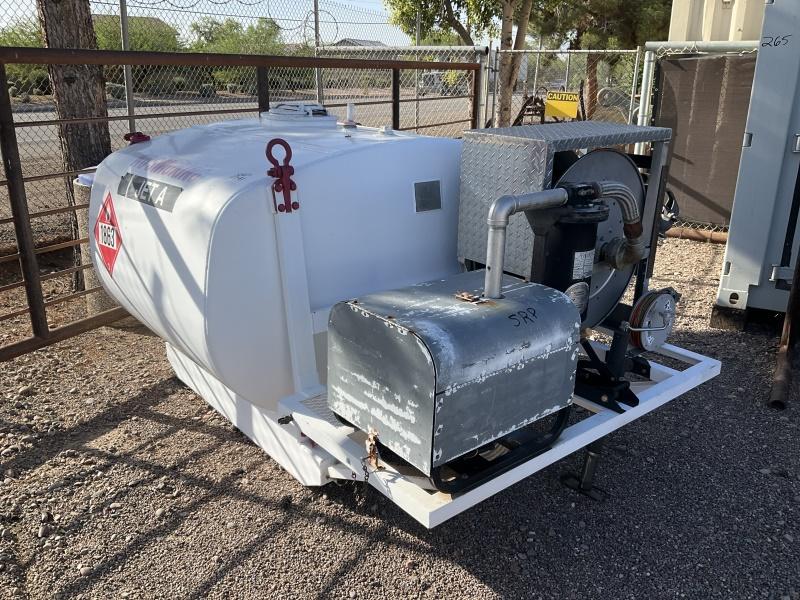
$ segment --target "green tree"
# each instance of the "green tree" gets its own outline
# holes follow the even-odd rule
[[[455,43],[474,45],[474,38],[488,32],[493,32],[496,28],[494,21],[499,14],[499,3],[493,0],[385,0],[391,14],[391,20],[408,34],[414,36],[416,29],[417,16],[419,12],[422,38],[439,37],[454,33],[460,41]],[[452,36],[451,41],[456,42]]]
[[[527,31],[544,37],[557,45],[568,42],[572,48],[632,48],[648,40],[665,39],[668,29],[672,0],[529,0],[386,0],[394,22],[410,35],[415,33],[418,11],[420,16],[421,34],[426,37],[434,31],[455,32],[464,44],[472,44],[477,36],[496,33],[496,21],[500,20],[501,49],[525,49]],[[519,70],[522,55],[503,53],[500,60],[498,125],[509,124],[512,95]],[[596,100],[597,77],[596,71],[599,60],[595,57],[588,61],[587,88],[594,87],[589,95],[593,104]]]
[[[152,17],[143,17],[131,16],[128,20],[129,44],[131,50],[142,51],[169,52],[175,52],[181,49],[178,31],[174,28],[160,19]],[[93,15],[93,24],[99,48],[103,50],[122,50],[120,18],[114,15]]]
[[[191,30],[196,39],[190,48],[195,51],[218,53],[274,54],[280,51],[283,46],[280,27],[271,19],[263,18],[246,27],[240,22],[234,19],[227,19],[220,21],[212,17],[204,17],[191,25]]]
[[[0,46],[33,47],[44,47],[44,41],[38,21],[33,19],[18,22],[0,29]],[[37,88],[49,91],[50,83],[46,68],[39,65],[8,64],[6,68],[9,81],[15,83],[18,91],[29,93]]]
[[[631,49],[648,41],[665,39],[668,32],[672,0],[640,0],[634,3],[627,0],[534,0],[530,22],[530,31],[539,34],[557,44],[569,43],[571,49],[608,49]]]
[[[410,35],[415,33],[418,13],[422,36],[428,36],[434,31],[455,32],[464,44],[473,46],[475,37],[496,31],[496,20],[500,19],[500,49],[524,49],[528,22],[533,0],[386,0],[394,22]],[[503,53],[499,66],[500,90],[498,125],[507,125],[510,121],[511,103],[514,85],[518,75],[521,58],[519,54]],[[514,34],[514,25],[518,28]]]
[[[634,2],[626,0],[534,0],[529,29],[557,46],[567,43],[571,49],[632,49],[650,40],[666,39],[668,32],[672,0],[641,0]],[[591,117],[595,113],[598,87],[598,69],[603,61],[603,56],[590,54],[587,58],[585,95],[587,116]],[[611,69],[614,65],[605,65],[605,70]]]
[[[197,52],[220,53],[264,54],[281,54],[284,45],[281,36],[281,28],[271,19],[263,18],[245,27],[240,21],[230,18],[221,21],[212,17],[204,17],[192,24],[190,29],[195,39],[189,49]],[[218,86],[225,84],[253,85],[252,69],[232,67],[213,69],[209,72]]]
[[[421,38],[420,43],[421,46],[458,46],[464,43],[460,36],[452,30],[444,30],[438,27],[430,30],[426,36]]]

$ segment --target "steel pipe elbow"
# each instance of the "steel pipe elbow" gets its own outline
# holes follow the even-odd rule
[[[625,185],[619,182],[613,181],[600,181],[600,187],[603,197],[612,199],[617,203],[621,210],[623,217],[623,222],[627,225],[632,225],[638,223],[641,229],[641,216],[639,212],[638,203],[632,191]]]

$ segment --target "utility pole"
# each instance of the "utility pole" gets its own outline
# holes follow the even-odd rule
[[[319,51],[321,47],[319,10],[319,4],[318,0],[314,0],[313,4],[314,18],[315,55],[315,57],[319,57]],[[321,106],[324,102],[322,72],[320,68],[315,68],[315,77],[317,101]]]
[[[134,114],[134,93],[133,86],[132,69],[131,65],[124,65],[123,70],[126,95],[126,105],[128,117],[129,131],[133,134],[136,130],[136,126]],[[127,6],[127,0],[119,0],[121,37],[121,49],[124,51],[130,51]]]
[[[419,85],[420,81],[419,74],[419,70],[415,70],[415,132],[419,132]],[[415,46],[419,47],[421,42],[421,14],[419,9],[416,14]],[[419,59],[419,55],[414,58]]]
[[[542,37],[541,31],[538,35],[538,51],[536,55],[533,86],[533,94],[536,95],[538,90],[538,77],[540,64],[541,52],[543,48]],[[526,76],[526,87],[527,85],[527,74]]]

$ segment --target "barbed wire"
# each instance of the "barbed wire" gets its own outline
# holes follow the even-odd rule
[[[756,47],[744,49],[724,51],[716,50],[704,50],[700,48],[695,44],[688,44],[680,47],[658,48],[655,55],[659,58],[679,54],[690,54],[711,55],[709,54],[736,56],[743,56],[756,53],[758,51]]]

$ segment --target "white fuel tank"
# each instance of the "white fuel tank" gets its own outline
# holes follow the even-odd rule
[[[302,314],[307,310],[315,332],[322,336],[330,307],[337,302],[373,292],[448,276],[461,270],[456,256],[460,141],[359,127],[344,127],[318,107],[310,107],[282,106],[258,118],[193,127],[130,146],[109,156],[96,171],[89,212],[92,261],[104,286],[131,314],[234,391],[262,409],[275,410],[279,400],[297,391],[290,357],[284,288],[292,280],[307,284],[309,306],[298,307]],[[291,148],[298,209],[290,215],[276,212],[264,148],[274,137],[284,139]],[[304,261],[288,260],[278,219],[298,219]]]

